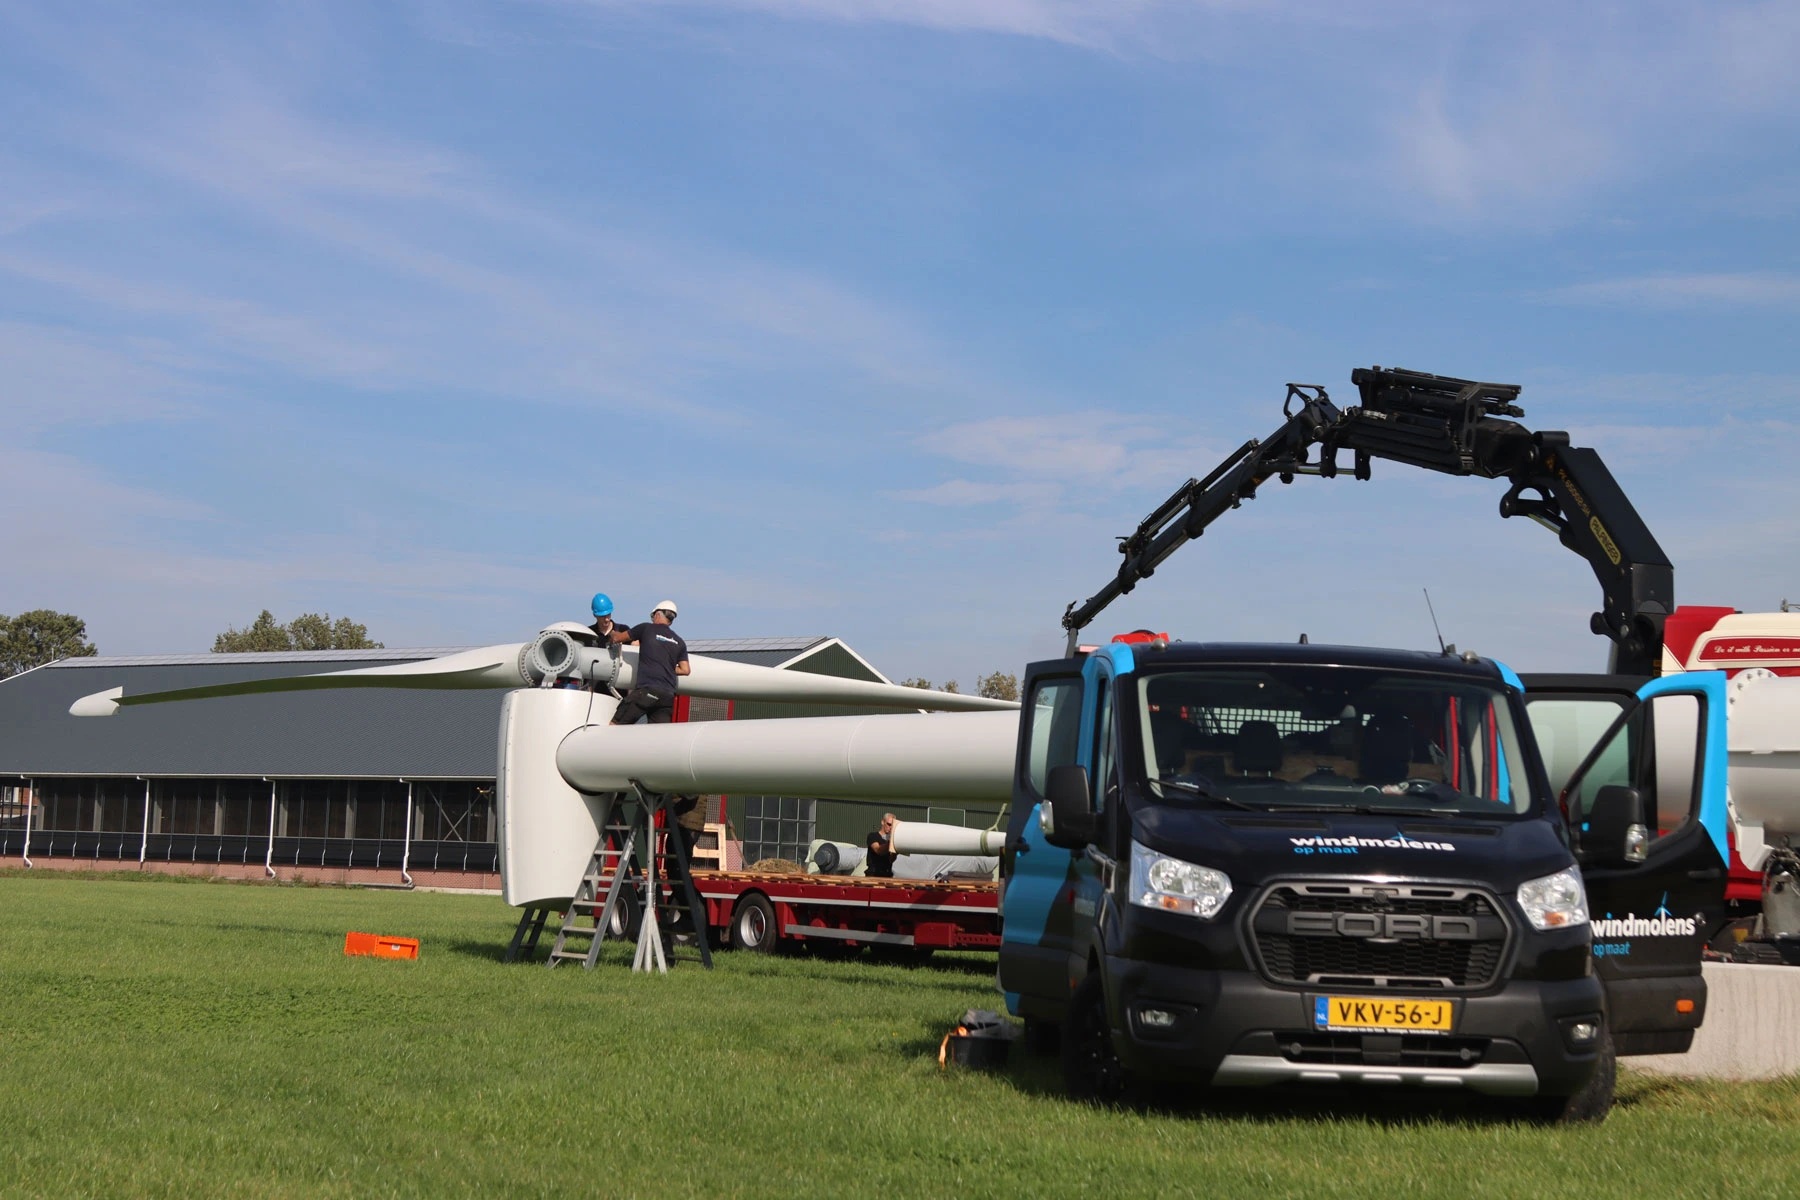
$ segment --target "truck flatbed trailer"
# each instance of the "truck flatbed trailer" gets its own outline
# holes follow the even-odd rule
[[[787,946],[879,947],[920,956],[937,949],[998,951],[1001,943],[999,882],[980,879],[938,881],[768,872],[695,870],[692,877],[706,907],[709,924],[733,947],[771,953]]]

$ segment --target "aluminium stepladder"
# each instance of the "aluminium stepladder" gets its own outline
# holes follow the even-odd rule
[[[712,968],[706,909],[694,885],[671,794],[650,792],[634,780],[632,792],[603,796],[601,833],[551,949],[548,966],[575,960],[590,970],[597,962],[601,944],[609,938],[629,940],[636,915],[636,951],[632,970],[667,972],[671,958],[684,958]],[[675,955],[673,937],[665,938],[685,913],[697,956]],[[587,938],[585,947],[570,946],[570,939]]]

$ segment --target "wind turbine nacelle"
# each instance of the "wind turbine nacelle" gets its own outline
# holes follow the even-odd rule
[[[560,622],[540,632],[534,640],[523,647],[519,656],[519,671],[522,685],[539,685],[547,679],[575,679],[591,686],[629,690],[636,681],[636,655],[627,658],[619,644],[601,645],[591,630],[571,622]]]

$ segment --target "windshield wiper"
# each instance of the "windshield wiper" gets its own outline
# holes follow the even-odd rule
[[[1362,815],[1386,815],[1411,817],[1426,816],[1466,815],[1464,810],[1445,808],[1415,808],[1359,804],[1355,805],[1280,805],[1272,807],[1271,811],[1283,812],[1342,813],[1352,813]]]
[[[1203,798],[1216,801],[1247,811],[1260,812],[1266,810],[1197,784],[1179,780],[1159,779],[1151,782],[1160,787],[1181,789]]]

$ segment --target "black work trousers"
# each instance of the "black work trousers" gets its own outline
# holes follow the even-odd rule
[[[641,718],[652,724],[673,722],[673,692],[644,687],[634,687],[626,696],[617,709],[611,723],[622,725],[636,724]]]

